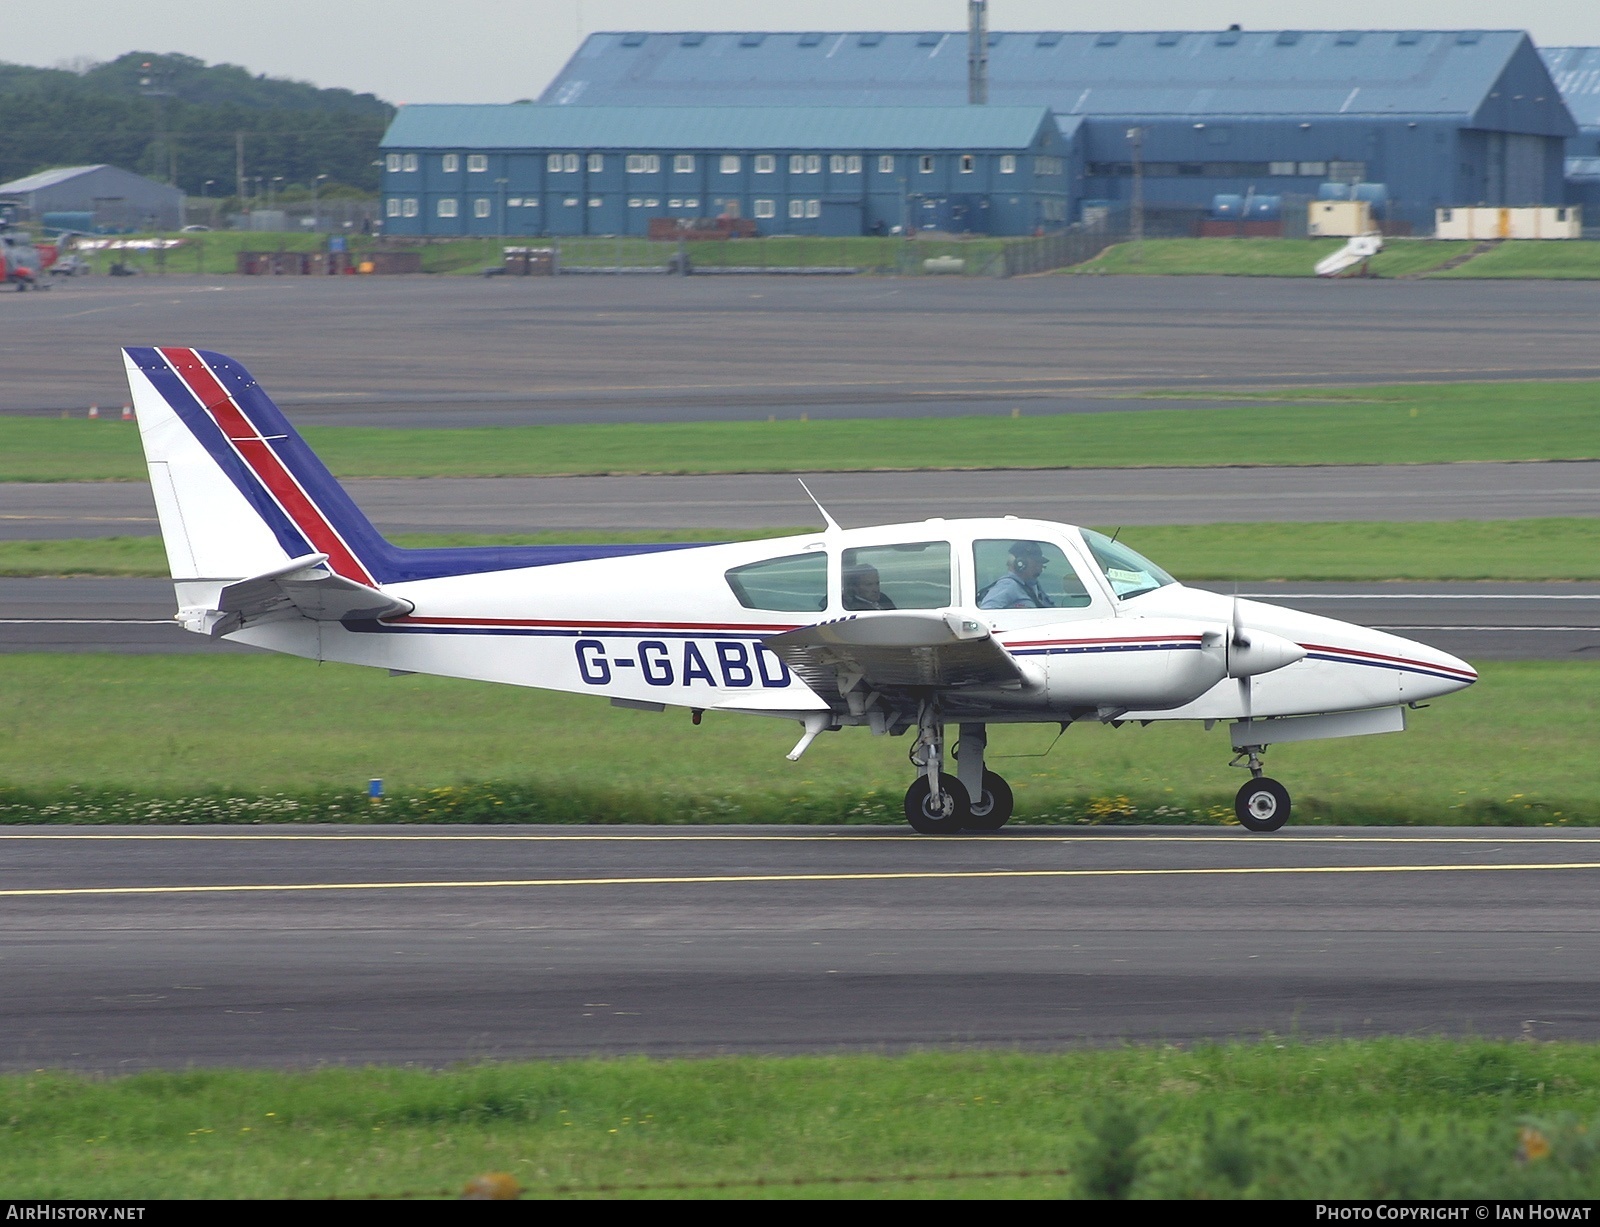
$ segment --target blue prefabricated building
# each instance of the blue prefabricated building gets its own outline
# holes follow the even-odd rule
[[[700,107],[664,106],[571,108],[510,104],[403,106],[382,141],[385,227],[398,235],[644,235],[651,217],[738,217],[752,220],[763,234],[858,235],[903,226],[1015,236],[1066,222],[1071,189],[1070,142],[1044,106],[936,107]]]
[[[1541,55],[1577,126],[1579,132],[1566,143],[1566,201],[1584,206],[1584,216],[1592,224],[1600,220],[1600,47],[1559,47],[1541,49]]]
[[[1140,128],[1145,200],[1148,205],[1206,210],[1215,194],[1265,193],[1310,196],[1327,180],[1386,183],[1393,216],[1430,229],[1437,205],[1561,203],[1563,143],[1577,131],[1536,48],[1520,31],[1227,31],[1200,32],[992,32],[987,39],[990,105],[1046,105],[1057,115],[1086,176],[1075,198],[1127,201],[1133,173],[1132,128]],[[949,106],[966,100],[967,35],[938,31],[922,33],[599,33],[590,35],[540,98],[540,103],[569,110],[590,106]]]

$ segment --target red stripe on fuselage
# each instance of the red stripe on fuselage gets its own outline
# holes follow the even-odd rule
[[[563,629],[589,629],[597,632],[639,635],[670,631],[686,631],[703,632],[711,635],[729,633],[778,633],[800,629],[797,625],[758,624],[734,625],[723,623],[668,622],[648,624],[638,622],[454,617],[406,616],[382,620],[389,625],[511,627]]]
[[[193,349],[165,348],[159,350],[215,421],[233,447],[317,551],[328,555],[329,566],[339,575],[370,586],[376,583],[271,448]]]
[[[1462,671],[1456,667],[1380,653],[1332,645],[1304,643],[1298,645],[1312,652],[1336,653],[1357,659],[1351,663],[1359,663],[1364,660],[1408,666],[1435,672],[1447,673],[1465,680],[1476,680],[1478,676],[1475,670]]]

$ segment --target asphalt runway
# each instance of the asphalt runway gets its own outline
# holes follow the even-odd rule
[[[327,829],[314,832],[207,829],[0,831],[0,1068],[108,1071],[217,1065],[298,1066],[635,1053],[791,1052],[980,1045],[1053,1048],[1099,1043],[1432,1034],[1583,1040],[1600,1039],[1600,924],[1592,904],[1600,879],[1600,833],[1292,829],[1266,838],[1234,830],[1032,831],[934,840],[885,829]]]
[[[298,420],[423,423],[577,420],[590,408],[607,420],[683,420],[824,412],[895,416],[959,404],[962,412],[1073,412],[1113,394],[1165,387],[1193,389],[1418,381],[1600,377],[1600,283],[1041,276],[1004,281],[952,278],[213,278],[152,276],[69,280],[40,295],[0,295],[0,412],[78,411],[127,399],[116,349],[127,344],[180,344],[222,350],[243,363]]]
[[[1410,583],[1375,584],[1253,583],[1238,584],[1238,594],[1391,631],[1473,661],[1516,659],[1600,660],[1600,584]],[[0,654],[20,652],[112,652],[122,654],[252,653],[255,649],[184,632],[172,620],[175,604],[171,582],[161,579],[74,578],[0,578]],[[1236,586],[1206,582],[1197,586],[1231,594]]]
[[[1025,470],[908,473],[828,473],[803,475],[817,496],[846,527],[929,518],[1015,514],[1090,525],[1184,524],[1230,522],[1504,519],[1556,516],[1600,516],[1600,461],[1561,462],[1232,468]],[[818,524],[817,514],[794,474],[732,474],[699,476],[357,479],[344,485],[381,531],[503,534],[549,529],[802,527]],[[158,531],[150,489],[139,483],[0,483],[0,540],[155,535]]]

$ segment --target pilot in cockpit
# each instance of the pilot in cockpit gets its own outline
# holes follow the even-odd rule
[[[979,607],[985,609],[1018,609],[1051,607],[1053,603],[1043,590],[1040,578],[1047,562],[1039,543],[1032,541],[1017,541],[1010,548],[1006,563],[1006,572],[984,592],[980,594]]]
[[[897,608],[893,600],[881,591],[879,571],[869,564],[860,564],[846,568],[842,578],[842,604],[846,610],[893,610]]]

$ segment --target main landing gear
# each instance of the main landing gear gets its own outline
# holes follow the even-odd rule
[[[979,832],[998,831],[1013,813],[1013,793],[1003,777],[985,768],[986,728],[985,724],[960,724],[960,738],[956,746],[957,776],[944,773],[944,727],[931,703],[925,703],[919,712],[917,740],[909,755],[921,774],[906,792],[905,811],[908,822],[918,833],[931,835],[954,834],[963,830]]]
[[[1277,781],[1263,775],[1262,760],[1266,746],[1257,745],[1243,747],[1230,765],[1246,766],[1253,776],[1238,792],[1235,799],[1235,813],[1241,825],[1252,832],[1269,832],[1278,830],[1289,820],[1291,808],[1291,800],[1287,789]]]

